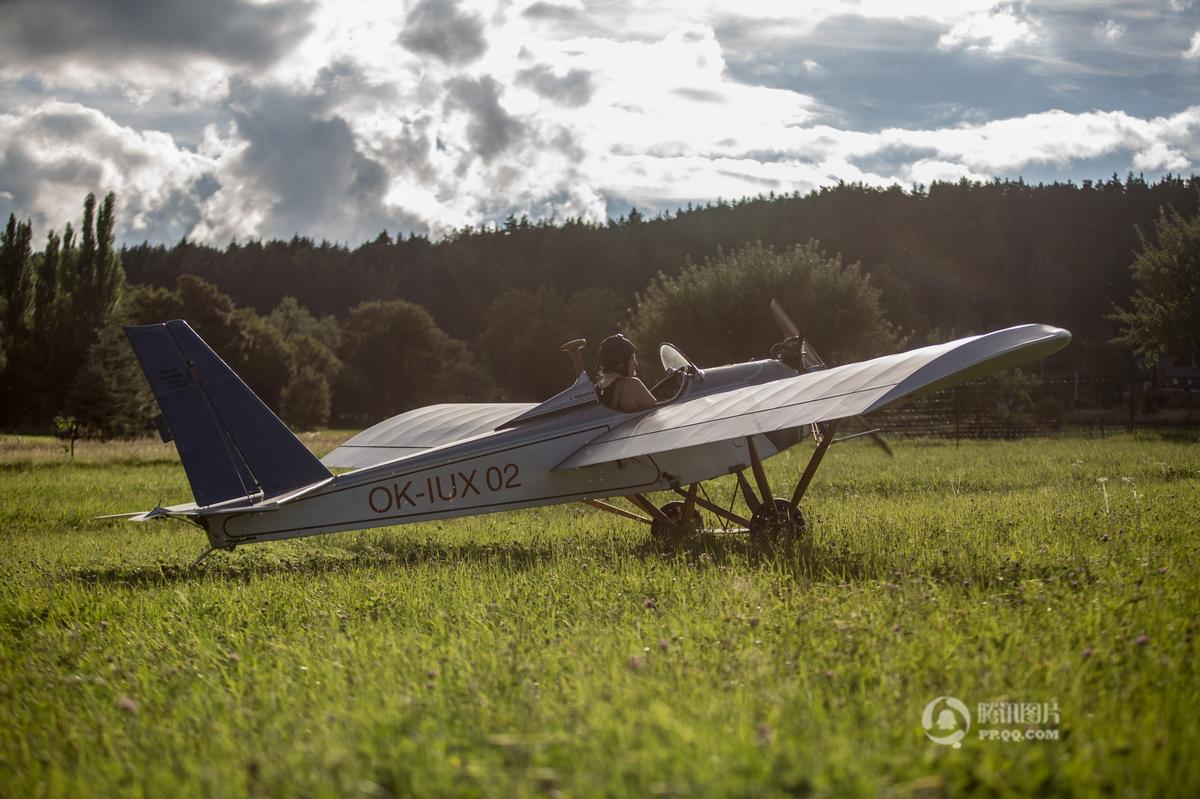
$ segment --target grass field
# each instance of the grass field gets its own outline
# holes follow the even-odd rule
[[[248,547],[189,565],[205,544],[202,533],[177,522],[98,522],[93,516],[191,499],[172,448],[156,443],[83,445],[72,464],[55,441],[0,439],[0,793],[11,796],[674,795],[713,796],[1200,795],[1200,443],[1164,439],[1043,440],[997,443],[898,442],[891,462],[861,441],[833,448],[806,501],[811,537],[793,553],[755,553],[738,539],[707,534],[676,548],[655,547],[639,525],[577,505]],[[979,703],[1058,703],[1057,740],[983,740]],[[960,698],[975,722],[959,749],[928,741],[920,718],[927,703],[944,694]],[[812,445],[767,462],[776,484],[792,484]],[[326,434],[308,441],[320,453],[337,439]]]

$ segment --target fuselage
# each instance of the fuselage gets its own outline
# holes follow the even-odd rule
[[[240,512],[200,515],[214,546],[227,547],[242,543],[400,524],[664,490],[712,478],[746,468],[749,460],[745,439],[730,440],[578,468],[555,470],[556,466],[594,438],[649,412],[621,413],[594,402],[544,414],[524,414],[525,421],[342,474]],[[673,402],[796,376],[795,370],[774,359],[713,368],[685,377],[685,384]],[[756,450],[764,459],[800,441],[798,430],[754,436]]]

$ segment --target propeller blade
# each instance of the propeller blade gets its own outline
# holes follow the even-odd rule
[[[790,337],[799,338],[800,334],[799,330],[778,301],[773,298],[770,304],[770,310],[785,337]]]
[[[894,457],[894,453],[891,448],[881,434],[876,431],[869,434],[869,438],[889,457]],[[862,425],[866,429],[871,429],[870,422],[863,416],[860,415],[855,417],[856,421]]]

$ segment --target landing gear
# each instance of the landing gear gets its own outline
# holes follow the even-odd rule
[[[663,505],[659,510],[662,517],[655,517],[651,523],[651,534],[655,541],[673,542],[699,533],[703,528],[703,520],[693,506],[690,510],[690,515],[685,519],[685,513],[688,509],[686,501],[672,501]]]
[[[793,543],[801,538],[806,530],[805,521],[800,509],[787,500],[778,498],[773,500],[773,506],[765,502],[760,504],[750,518],[749,537],[753,544]]]
[[[700,493],[700,483],[693,483],[685,490],[677,485],[674,490],[685,499],[668,502],[659,508],[642,494],[631,494],[624,497],[642,513],[635,512],[595,499],[585,500],[586,504],[604,511],[649,524],[653,540],[661,542],[678,542],[705,530],[698,508],[711,513],[726,525],[721,531],[728,533],[747,532],[753,545],[791,544],[801,540],[806,532],[806,523],[799,506],[825,454],[833,443],[838,421],[812,426],[817,446],[790,499],[775,496],[772,492],[752,435],[745,440],[753,484],[747,479],[744,465],[736,471],[737,487],[728,507],[718,505]],[[751,512],[748,519],[735,513],[733,507],[739,492]]]

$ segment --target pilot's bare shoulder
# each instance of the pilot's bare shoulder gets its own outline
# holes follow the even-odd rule
[[[637,376],[624,379],[619,400],[619,410],[626,411],[635,411],[652,407],[656,404],[656,400],[642,381]]]

